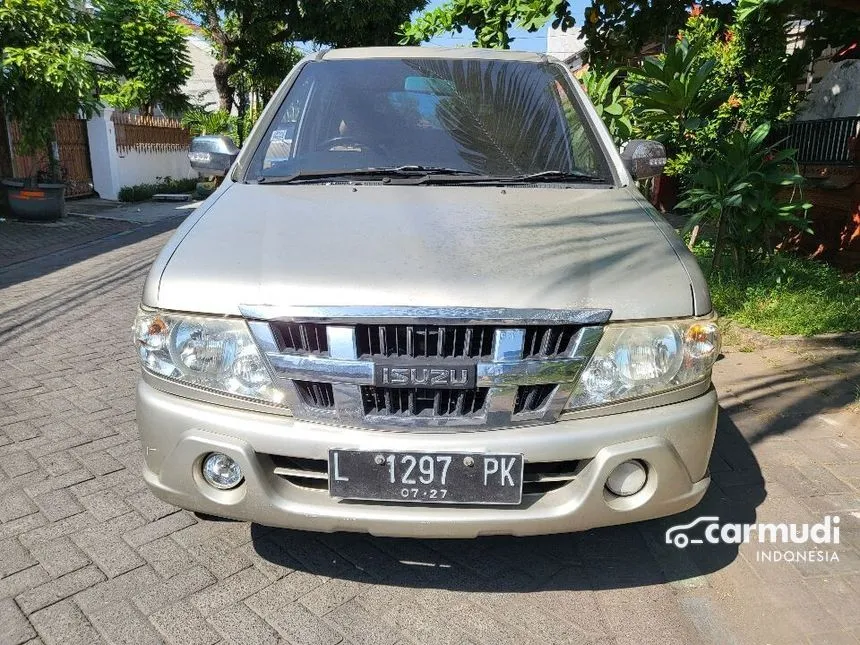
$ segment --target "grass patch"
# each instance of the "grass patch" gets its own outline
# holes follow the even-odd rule
[[[777,254],[753,266],[745,276],[739,276],[730,268],[722,268],[708,276],[713,305],[720,315],[727,317],[746,327],[771,335],[809,335],[860,330],[860,274],[844,275],[834,268],[822,262]],[[695,248],[696,255],[707,276],[710,265],[710,248]]]
[[[199,179],[195,178],[189,179],[175,179],[168,177],[163,178],[157,178],[157,182],[124,187],[120,189],[118,196],[120,201],[127,202],[137,202],[149,200],[156,194],[182,194],[189,193],[195,190]]]

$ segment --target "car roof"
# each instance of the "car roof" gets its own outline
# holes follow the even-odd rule
[[[316,58],[320,60],[340,60],[382,58],[426,58],[500,60],[539,63],[550,60],[546,55],[537,53],[495,49],[488,49],[465,47],[448,48],[427,46],[423,47],[393,47],[365,47],[334,49],[321,52]]]

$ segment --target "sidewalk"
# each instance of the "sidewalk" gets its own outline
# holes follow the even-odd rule
[[[135,204],[127,204],[93,198],[67,202],[68,216],[55,222],[28,222],[9,219],[0,220],[0,269],[6,267],[113,236],[126,233],[141,227],[176,219],[176,223],[195,209],[199,202],[172,203],[168,202],[143,202]]]
[[[106,220],[112,220],[128,222],[139,224],[149,224],[173,217],[186,216],[200,205],[201,201],[189,199],[185,202],[162,202],[152,201],[133,203],[116,202],[94,198],[90,198],[68,202],[68,212],[70,216],[82,216]]]

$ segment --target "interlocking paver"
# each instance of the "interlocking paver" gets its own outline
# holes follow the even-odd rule
[[[285,606],[283,610],[269,620],[270,624],[283,636],[296,645],[336,645],[344,640],[343,635],[334,630],[321,619],[312,614],[300,604],[293,603]]]
[[[75,534],[74,538],[75,542],[92,560],[107,577],[112,578],[132,570],[144,564],[144,559],[118,536],[107,532],[103,527],[94,527]]]
[[[59,577],[88,565],[91,560],[67,537],[62,537],[38,546],[32,549],[33,555],[51,576],[53,578]]]
[[[30,623],[12,599],[0,599],[0,643],[7,645],[17,645],[32,640],[36,635]]]
[[[127,337],[146,271],[167,236],[167,224],[0,270],[0,644],[38,639],[45,643],[156,642],[307,643],[603,643],[682,642],[791,643],[855,642],[860,636],[860,450],[860,412],[851,407],[860,378],[857,350],[736,352],[729,348],[714,370],[723,408],[711,469],[714,484],[701,507],[677,518],[561,536],[444,541],[386,540],[354,535],[318,535],[233,522],[208,521],[156,500],[139,477],[142,460],[133,411],[137,364]],[[827,513],[842,517],[839,562],[771,563],[756,560],[760,545],[679,551],[663,542],[665,528],[703,514],[715,514],[729,521],[818,521]]]
[[[13,597],[30,590],[44,583],[50,579],[49,574],[40,565],[35,565],[8,575],[0,579],[0,598]]]
[[[90,588],[104,580],[105,576],[95,566],[88,566],[52,580],[20,594],[15,599],[21,609],[28,614],[48,606],[79,592]]]
[[[238,603],[220,610],[208,618],[209,624],[218,631],[225,641],[237,645],[274,645],[280,642],[280,636],[271,626],[244,604]]]
[[[201,614],[185,602],[180,602],[169,606],[151,615],[150,620],[164,636],[168,642],[177,645],[211,645],[220,640],[219,636],[206,622]]]
[[[254,568],[247,568],[192,596],[190,600],[195,607],[205,615],[210,614],[232,604],[244,600],[269,584],[268,578]]]
[[[165,581],[151,584],[147,587],[140,589],[136,596],[135,601],[137,605],[144,614],[148,615],[187,597],[210,587],[215,584],[217,579],[208,571],[202,567],[196,565],[178,573]]]
[[[66,489],[59,489],[36,496],[34,500],[48,520],[52,522],[74,515],[84,510],[78,501]]]
[[[189,557],[189,553],[175,542],[170,535],[148,543],[139,548],[138,552],[149,564],[152,568],[165,578],[169,578],[193,565],[193,560]]]
[[[161,645],[163,640],[152,626],[129,601],[120,601],[99,608],[87,613],[89,620],[106,641],[120,645]]]
[[[52,605],[29,616],[30,621],[46,645],[94,645],[105,642],[99,635],[77,606],[70,601],[66,600]]]
[[[0,578],[4,577],[35,565],[36,561],[30,551],[22,546],[15,538],[10,538],[0,542]]]

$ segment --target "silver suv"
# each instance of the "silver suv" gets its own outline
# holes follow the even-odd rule
[[[240,153],[224,136],[195,139],[189,158],[205,174],[226,174],[221,187],[181,226],[159,256],[146,283],[133,335],[142,366],[136,412],[145,455],[145,479],[158,498],[203,513],[301,529],[431,537],[565,532],[674,514],[695,505],[706,491],[718,402],[709,376],[720,346],[706,284],[694,260],[666,222],[643,199],[631,179],[659,174],[665,155],[659,143],[632,140],[620,156],[579,85],[563,65],[540,55],[468,49],[376,48],[323,51],[298,63],[272,99]]]

